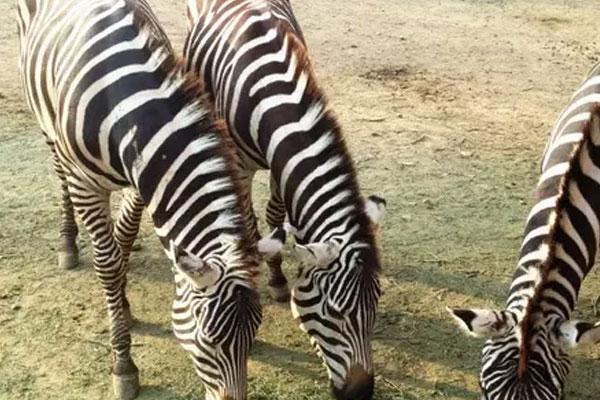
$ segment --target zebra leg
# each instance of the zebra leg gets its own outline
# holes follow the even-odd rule
[[[270,275],[268,284],[271,297],[278,302],[288,302],[290,295],[287,280],[281,269],[282,259],[281,253],[277,253],[267,259],[267,263]],[[277,183],[271,180],[270,188],[271,194],[267,207],[266,214],[266,220],[271,230],[276,228],[282,226],[285,220],[286,211],[284,203],[281,198]]]
[[[120,248],[124,265],[127,272],[129,256],[137,236],[144,207],[145,205],[136,190],[124,190],[119,216],[115,225],[115,239]],[[134,320],[126,294],[127,280],[125,271],[123,287],[123,310],[126,322],[129,328],[133,327]]]
[[[258,223],[256,215],[254,209],[252,199],[252,184],[255,173],[255,171],[244,171],[242,174],[242,179],[246,182],[246,186],[247,190],[242,194],[241,204],[243,209],[244,218],[246,219],[246,226],[248,230],[249,236],[253,240],[254,244],[260,240],[260,232],[258,228]]]
[[[76,240],[78,233],[78,228],[75,219],[73,207],[69,193],[65,174],[57,155],[53,142],[47,141],[47,144],[51,147],[53,166],[56,174],[59,178],[61,182],[61,216],[60,239],[60,246],[58,252],[58,261],[59,267],[66,269],[72,269],[78,266],[79,258],[79,252],[77,247]]]
[[[74,207],[80,216],[92,239],[95,271],[101,282],[106,300],[110,324],[110,339],[113,356],[112,374],[113,380],[113,387],[116,397],[122,399],[132,399],[139,393],[139,371],[130,356],[131,338],[124,310],[124,291],[126,268],[120,247],[115,238],[114,226],[111,219],[109,194],[96,192],[88,189],[76,181],[69,178],[69,190]]]

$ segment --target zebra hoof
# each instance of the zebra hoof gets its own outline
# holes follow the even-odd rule
[[[289,289],[287,284],[282,285],[284,286],[269,286],[269,292],[272,299],[277,302],[282,303],[288,302],[290,299],[290,294]]]
[[[139,379],[139,372],[136,371],[134,374],[126,375],[120,375],[112,374],[113,386],[114,394],[117,399],[126,400],[130,400],[135,398],[139,393],[140,388]]]
[[[79,259],[77,251],[62,251],[62,250],[58,252],[58,263],[60,268],[68,270],[76,268],[78,264]]]

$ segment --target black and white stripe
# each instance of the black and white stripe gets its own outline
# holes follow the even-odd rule
[[[570,368],[568,349],[586,343],[597,343],[600,339],[600,326],[571,320],[582,281],[594,264],[600,238],[600,64],[594,68],[563,111],[555,124],[542,160],[541,176],[536,189],[537,200],[528,217],[519,261],[514,275],[505,310],[500,311],[480,310],[450,310],[462,326],[473,335],[490,338],[484,346],[480,381],[484,400],[555,400],[563,398],[565,385]]]
[[[297,242],[296,252],[304,266],[292,291],[292,310],[302,329],[308,332],[317,352],[325,362],[336,397],[343,399],[371,399],[373,388],[373,365],[370,339],[380,291],[377,275],[380,265],[374,234],[375,225],[368,217],[380,218],[385,202],[379,198],[372,198],[366,203],[360,195],[354,169],[339,127],[330,112],[312,71],[303,37],[288,0],[189,0],[190,31],[184,49],[188,69],[200,73],[213,96],[218,113],[226,120],[237,148],[241,166],[249,183],[257,169],[271,169],[271,196],[267,209],[267,221],[272,229],[283,226],[286,214]],[[288,299],[287,281],[281,271],[281,255],[275,252],[269,260],[271,293],[276,300]],[[247,197],[245,210],[253,215],[251,201]],[[258,234],[254,223],[254,237]]]
[[[138,229],[142,210],[146,204],[165,251],[173,263],[176,288],[173,315],[174,332],[191,357],[207,390],[207,399],[246,399],[246,358],[261,318],[261,310],[253,283],[258,261],[242,217],[241,188],[232,150],[223,124],[215,121],[211,106],[199,95],[199,84],[181,74],[166,37],[145,0],[18,0],[18,19],[21,49],[20,68],[27,99],[54,154],[54,165],[62,182],[63,206],[62,250],[70,256],[69,267],[76,263],[74,208],[92,238],[95,269],[104,289],[111,323],[111,344],[114,356],[113,377],[116,395],[131,399],[138,391],[138,371],[130,356],[129,309],[125,293],[128,254]],[[117,222],[113,224],[110,211],[110,192],[132,186],[126,195]]]

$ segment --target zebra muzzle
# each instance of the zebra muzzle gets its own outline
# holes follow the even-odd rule
[[[332,389],[334,397],[339,400],[371,400],[373,396],[374,386],[374,377],[366,372],[362,366],[358,365],[354,365],[349,372],[345,383],[341,389],[332,386]]]

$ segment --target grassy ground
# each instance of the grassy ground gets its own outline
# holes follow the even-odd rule
[[[480,342],[463,337],[443,310],[445,305],[501,306],[512,274],[547,132],[579,80],[592,65],[599,46],[591,37],[599,12],[592,1],[494,1],[426,0],[422,1],[372,0],[354,3],[341,0],[307,0],[293,2],[306,35],[319,76],[346,131],[365,192],[383,194],[390,204],[388,218],[380,231],[384,268],[382,278],[384,290],[374,337],[377,378],[376,398],[384,400],[476,399]],[[16,45],[11,0],[0,0],[0,267],[0,399],[110,399],[108,328],[100,289],[92,270],[87,237],[81,234],[82,266],[73,272],[58,269],[55,253],[58,234],[58,183],[52,172],[49,153],[24,103],[15,69]],[[130,300],[139,323],[134,329],[134,357],[140,369],[143,388],[139,399],[198,399],[204,392],[189,362],[172,337],[169,318],[172,289],[170,270],[147,221],[142,230],[143,249],[131,257]],[[303,335],[292,321],[288,306],[272,303],[261,288],[265,317],[250,359],[250,399],[312,400],[329,399],[325,374]],[[597,348],[575,354],[575,364],[568,391],[569,399],[597,399],[600,379]],[[183,1],[152,0],[178,48],[183,41]],[[579,315],[593,320],[593,301],[600,288],[598,276],[593,272],[585,285],[579,305]],[[257,185],[256,204],[263,210],[267,188],[264,174]],[[295,265],[285,265],[288,276],[294,277]]]

